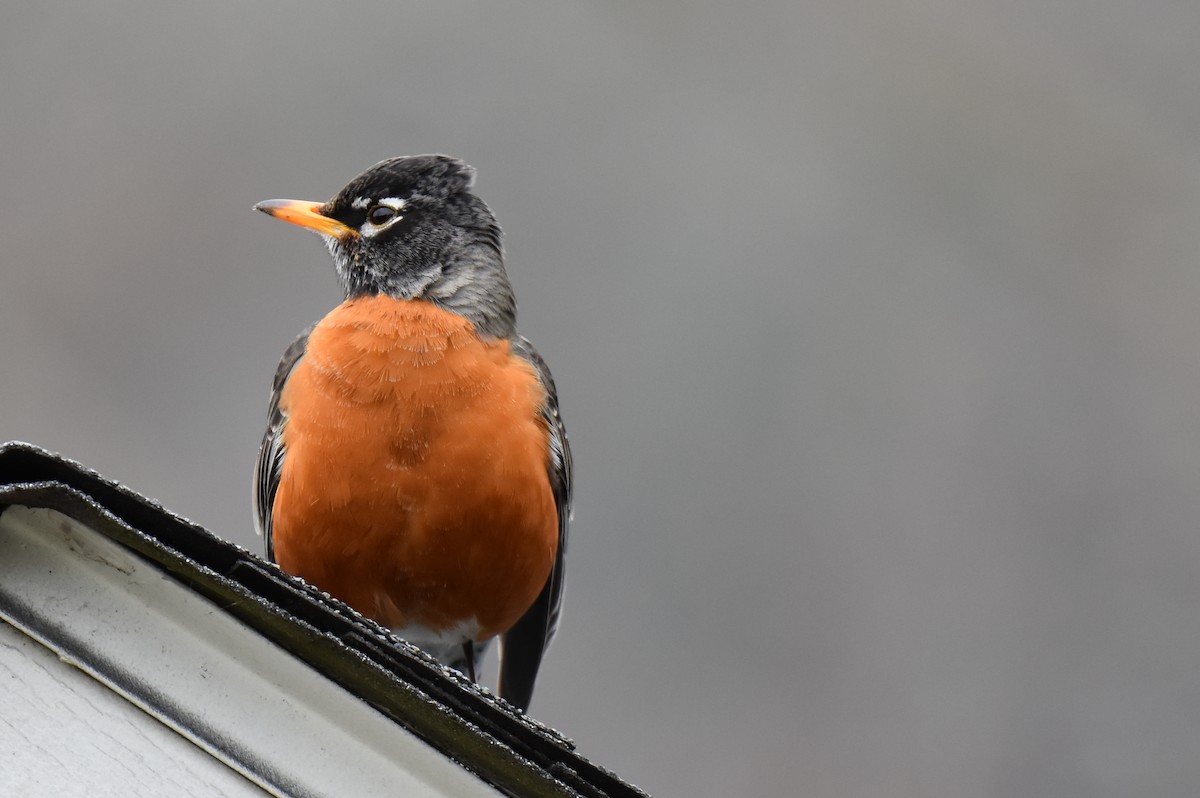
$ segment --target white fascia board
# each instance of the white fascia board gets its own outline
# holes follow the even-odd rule
[[[266,794],[261,788],[170,729],[92,677],[58,658],[55,653],[23,632],[0,619],[0,796],[53,796],[57,798],[215,798],[261,798]]]
[[[273,794],[295,796],[451,796],[496,798],[501,793],[376,710],[170,577],[104,536],[54,510],[10,506],[0,516],[0,616]]]

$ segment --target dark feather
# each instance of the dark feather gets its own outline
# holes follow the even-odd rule
[[[562,604],[564,577],[564,561],[571,515],[572,489],[572,457],[563,422],[559,413],[556,388],[547,365],[527,339],[518,336],[513,342],[513,351],[534,366],[547,392],[547,401],[542,413],[550,431],[550,451],[548,455],[548,469],[559,520],[559,536],[556,560],[550,576],[534,603],[510,630],[501,636],[499,692],[508,702],[523,710],[528,708],[541,661],[557,629]]]
[[[268,425],[264,435],[255,468],[254,510],[258,531],[264,537],[267,559],[274,561],[272,518],[275,496],[279,485],[285,452],[282,437],[283,428],[286,420],[280,408],[280,402],[283,389],[294,368],[304,354],[312,326],[295,339],[286,350],[275,373],[268,411]]]

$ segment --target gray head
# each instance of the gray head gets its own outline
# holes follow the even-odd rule
[[[288,200],[273,200],[257,204],[256,209],[318,232],[326,242],[348,299],[382,293],[406,300],[426,299],[470,319],[481,334],[508,339],[515,334],[516,305],[503,263],[500,228],[486,203],[471,193],[475,169],[444,154],[400,157],[382,161],[359,175],[325,204]]]

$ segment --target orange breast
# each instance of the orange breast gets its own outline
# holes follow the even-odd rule
[[[466,319],[427,303],[380,296],[347,301],[319,322],[283,393],[285,460],[273,511],[274,552],[280,565],[393,629],[413,624],[440,631],[474,619],[482,640],[507,630],[531,604],[549,575],[556,552],[559,521],[547,473],[549,431],[539,412],[547,396],[531,365],[512,353],[508,341],[483,342]]]

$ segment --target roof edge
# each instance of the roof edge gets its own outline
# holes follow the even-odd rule
[[[572,741],[519,711],[337,600],[240,547],[218,537],[150,500],[78,463],[28,443],[14,441],[0,445],[0,504],[52,508],[88,525],[143,558],[323,674],[507,794],[515,796],[566,795],[624,798],[645,798],[645,793],[576,753]]]

